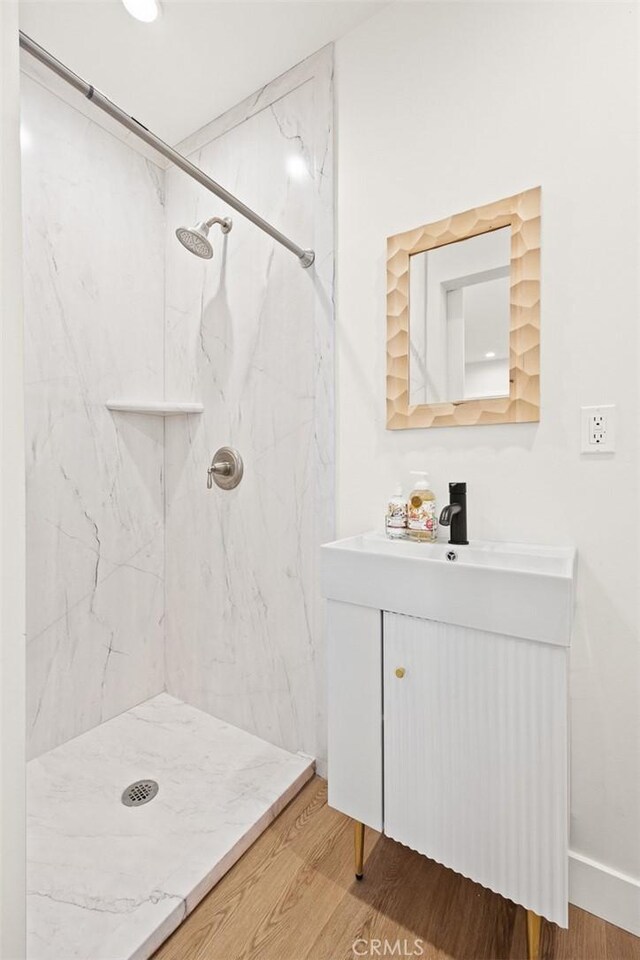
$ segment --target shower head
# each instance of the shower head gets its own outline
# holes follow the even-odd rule
[[[180,227],[176,230],[176,236],[185,248],[197,256],[207,259],[213,258],[213,248],[207,237],[208,230],[203,222],[192,228]]]
[[[208,238],[209,229],[215,223],[220,224],[223,234],[227,234],[232,229],[232,222],[230,218],[223,218],[213,217],[207,221],[199,222],[192,228],[179,227],[175,232],[178,239],[187,250],[199,257],[206,259],[211,259],[213,255],[213,248]]]

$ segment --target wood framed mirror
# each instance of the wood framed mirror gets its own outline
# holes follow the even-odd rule
[[[387,245],[387,428],[393,429],[539,421],[540,399],[540,213],[541,191],[539,187],[388,238]]]

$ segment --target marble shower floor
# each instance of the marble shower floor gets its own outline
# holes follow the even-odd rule
[[[28,772],[28,960],[146,960],[284,807],[314,772],[310,758],[293,755],[187,705],[164,693],[30,762]],[[128,783],[147,777],[160,784],[159,794],[147,805],[132,808],[123,806],[119,796]]]

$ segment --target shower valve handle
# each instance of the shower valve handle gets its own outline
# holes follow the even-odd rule
[[[232,471],[231,463],[224,461],[220,462],[215,462],[208,468],[207,484],[207,488],[211,489],[213,485],[214,476],[229,477]]]
[[[243,473],[243,465],[241,455],[232,448],[224,447],[215,452],[211,465],[207,472],[207,488],[212,489],[214,481],[217,486],[227,490],[232,489],[241,481]]]

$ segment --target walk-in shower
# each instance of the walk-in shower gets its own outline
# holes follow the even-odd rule
[[[324,760],[322,605],[317,584],[318,544],[333,539],[333,270],[332,51],[329,46],[188,135],[182,165],[164,159],[144,141],[83,101],[83,87],[67,86],[23,49],[21,120],[27,132],[21,167],[24,223],[27,513],[30,535],[27,554],[28,960],[147,960],[259,835]],[[205,187],[202,171],[211,172],[292,237],[304,238],[317,252],[313,268],[300,271],[277,239],[240,222],[237,208]],[[290,158],[303,157],[309,176],[293,182]]]
[[[211,259],[213,255],[213,247],[208,238],[208,234],[212,225],[219,224],[224,235],[228,234],[232,228],[232,219],[226,218],[213,217],[208,220],[200,222],[190,228],[182,226],[176,229],[175,234],[180,243],[190,252],[199,257],[206,259]]]

